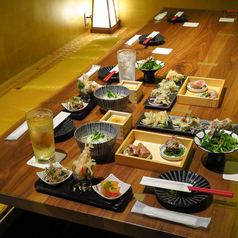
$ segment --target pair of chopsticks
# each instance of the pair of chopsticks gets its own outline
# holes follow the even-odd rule
[[[221,190],[212,189],[197,187],[188,186],[188,188],[190,191],[194,191],[206,193],[217,195],[228,197],[232,197],[234,196],[234,192]]]

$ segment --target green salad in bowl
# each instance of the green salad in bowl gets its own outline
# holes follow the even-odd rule
[[[210,153],[229,153],[233,152],[238,149],[238,135],[237,135],[233,132],[225,130],[219,130],[213,129],[215,130],[211,130],[201,131],[197,133],[194,139],[194,141],[198,147]]]

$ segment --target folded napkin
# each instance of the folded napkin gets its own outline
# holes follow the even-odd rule
[[[155,17],[153,18],[156,20],[160,20],[164,18],[167,14],[167,12],[164,12],[159,14]]]
[[[28,129],[27,123],[26,121],[21,125],[6,138],[6,140],[16,140],[20,138],[20,136],[22,136]],[[63,112],[63,111],[59,113],[53,120],[54,128],[56,128],[63,120],[67,118],[70,114],[69,112]]]
[[[159,54],[165,54],[166,55],[170,53],[173,49],[167,48],[161,48],[159,47],[155,49],[155,51],[154,49],[152,53]]]
[[[136,35],[134,36],[129,40],[124,44],[126,44],[130,46],[134,44],[139,38],[141,35]]]
[[[8,136],[7,138],[6,136],[6,140],[16,140],[28,130],[27,122],[26,121],[22,124],[15,130],[9,135]]]
[[[233,18],[221,18],[220,17],[219,22],[234,22],[235,19]]]
[[[146,205],[138,201],[136,201],[131,211],[131,212],[143,214],[151,217],[158,218],[175,222],[196,228],[199,227],[203,227],[207,228],[211,220],[211,218],[206,218],[188,214],[177,212],[162,209],[149,206]]]
[[[197,27],[199,24],[200,23],[192,22],[186,22],[182,25],[185,27]]]
[[[87,76],[90,77],[99,70],[101,66],[99,65],[92,65],[92,68],[85,74],[89,75]],[[79,80],[83,80],[83,77],[82,76],[77,79]]]

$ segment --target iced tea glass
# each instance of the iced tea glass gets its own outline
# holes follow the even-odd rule
[[[135,73],[136,55],[136,51],[131,49],[123,49],[118,51],[117,52],[117,57],[119,73],[119,79],[120,81],[124,80],[128,80],[135,81]]]
[[[44,108],[37,108],[30,111],[26,114],[26,118],[28,126],[28,130],[30,135],[31,140],[36,162],[41,163],[49,163],[49,161],[53,162],[54,164],[55,160],[55,144],[54,139],[53,118],[53,114],[51,110]]]

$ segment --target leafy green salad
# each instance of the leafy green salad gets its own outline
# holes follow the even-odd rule
[[[236,139],[231,136],[223,130],[218,133],[216,133],[210,140],[209,135],[209,133],[205,135],[202,141],[200,146],[212,152],[221,153],[232,151],[234,149],[238,147],[237,144],[238,143]]]
[[[158,65],[154,57],[148,57],[147,59],[142,62],[143,63],[138,64],[138,68],[141,69],[159,69],[163,67],[159,64]]]

